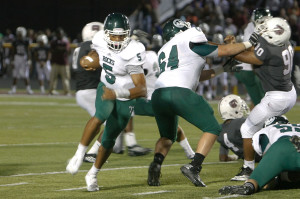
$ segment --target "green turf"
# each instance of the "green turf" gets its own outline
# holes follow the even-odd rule
[[[103,198],[107,199],[120,198],[124,199],[155,198],[177,199],[186,198],[228,198],[218,194],[218,189],[226,185],[242,184],[229,181],[238,171],[243,161],[238,161],[230,163],[218,163],[218,144],[215,144],[211,152],[205,160],[201,174],[203,181],[207,184],[206,188],[194,187],[180,172],[180,166],[189,162],[179,144],[175,143],[167,157],[162,168],[161,187],[149,187],[146,182],[148,166],[153,158],[153,153],[140,157],[130,157],[126,153],[121,155],[113,154],[98,175],[98,183],[101,188],[99,192],[90,193],[86,191],[84,177],[91,164],[87,163],[83,164],[78,174],[73,176],[64,172],[67,160],[73,156],[85,125],[89,117],[86,111],[77,106],[74,98],[38,96],[16,96],[0,95],[0,198]],[[155,143],[159,136],[154,118],[135,116],[134,121],[134,129],[139,144],[145,147],[154,148]],[[300,190],[282,190],[278,191],[267,191],[261,192],[246,198],[300,198]],[[195,149],[198,140],[201,135],[200,131],[182,119],[180,123],[184,130],[192,147]],[[299,122],[300,105],[297,105],[286,115],[293,124]],[[221,120],[216,110],[217,104],[213,103],[215,114],[221,123]],[[20,183],[20,185],[8,186],[8,184]],[[83,188],[74,190],[63,190],[75,188]],[[153,194],[144,195],[149,192]]]

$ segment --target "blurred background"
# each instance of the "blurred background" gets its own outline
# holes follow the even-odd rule
[[[0,25],[0,93],[7,93],[12,84],[12,74],[13,56],[12,45],[16,38],[16,29],[23,26],[26,30],[26,39],[28,40],[30,49],[29,53],[33,54],[33,50],[37,43],[38,35],[45,34],[48,40],[47,46],[57,37],[57,31],[62,29],[64,38],[70,45],[67,64],[72,66],[72,57],[73,51],[82,40],[81,35],[81,31],[85,24],[94,21],[104,22],[105,17],[110,13],[115,12],[120,12],[128,16],[130,21],[132,34],[138,35],[149,50],[156,50],[163,44],[156,40],[158,35],[162,35],[162,25],[169,19],[173,17],[179,18],[191,22],[192,25],[201,27],[206,34],[208,39],[211,40],[214,34],[219,33],[225,36],[231,34],[239,37],[243,37],[244,29],[250,21],[252,11],[257,8],[268,8],[274,17],[278,16],[286,19],[290,24],[292,31],[291,40],[296,49],[294,61],[294,65],[300,65],[299,51],[300,41],[300,15],[299,0],[259,0],[255,1],[251,0],[108,0],[49,0],[45,1],[27,0],[1,0]],[[33,89],[39,89],[39,84],[36,73],[34,56],[31,55],[30,84]],[[228,75],[228,87],[233,93],[233,87],[240,84],[233,76]],[[72,76],[72,67],[70,67],[70,77],[71,89],[74,90],[74,82]],[[23,81],[18,81],[17,86],[21,89],[25,88]],[[61,83],[59,81],[57,86],[58,94],[61,87]],[[45,84],[46,90],[48,84],[45,79]],[[244,91],[241,85],[238,89]]]

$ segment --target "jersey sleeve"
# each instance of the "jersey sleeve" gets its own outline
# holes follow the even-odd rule
[[[268,60],[271,55],[271,53],[269,51],[268,46],[269,46],[267,42],[263,37],[259,36],[258,40],[258,44],[257,45],[254,49],[255,56],[260,60],[263,62],[267,60]]]

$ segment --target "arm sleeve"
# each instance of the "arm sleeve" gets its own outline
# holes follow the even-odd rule
[[[218,55],[218,46],[216,45],[211,45],[207,43],[196,43],[190,42],[190,44],[189,45],[191,50],[197,54],[203,57],[217,57]]]
[[[137,74],[144,73],[142,66],[142,65],[137,66],[135,65],[127,65],[126,68],[127,72],[131,75],[133,74]]]

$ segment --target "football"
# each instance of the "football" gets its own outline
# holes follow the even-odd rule
[[[88,55],[84,56],[80,59],[80,64],[84,69],[89,71],[90,70],[95,70],[101,67],[99,61],[99,56],[96,51],[92,50]]]

